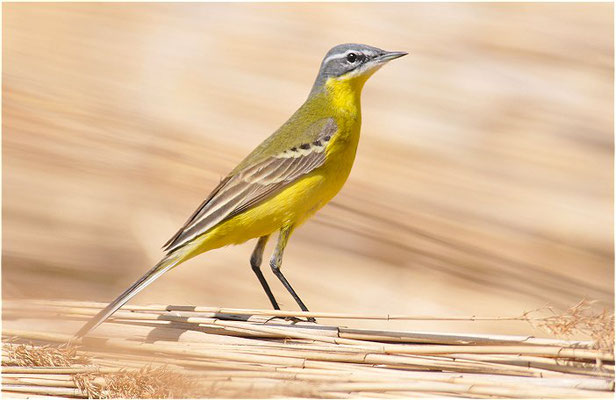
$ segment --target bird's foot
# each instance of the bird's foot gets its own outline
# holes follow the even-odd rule
[[[297,317],[286,317],[285,320],[291,321],[295,323],[302,322],[316,323],[317,322],[315,318],[313,317],[308,317],[305,319],[304,319]]]
[[[275,319],[282,319],[285,321],[290,321],[294,324],[301,322],[317,323],[316,319],[312,317],[308,317],[304,319],[297,317],[291,316],[285,317],[277,316],[273,316],[265,321],[265,323],[267,323]]]

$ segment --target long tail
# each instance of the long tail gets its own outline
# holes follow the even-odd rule
[[[171,253],[164,258],[118,297],[91,319],[75,334],[75,338],[79,338],[84,336],[97,327],[107,319],[115,312],[133,297],[163,274],[184,260],[180,255]]]

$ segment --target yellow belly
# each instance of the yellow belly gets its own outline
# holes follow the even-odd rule
[[[342,81],[330,78],[327,82],[330,94],[331,108],[337,110],[336,121],[338,128],[326,150],[326,159],[323,165],[284,189],[278,194],[256,206],[217,225],[184,247],[183,261],[209,250],[232,244],[239,244],[251,239],[268,235],[279,230],[283,227],[297,227],[333,198],[343,186],[351,170],[354,161],[360,134],[361,118],[359,95],[366,78],[361,77]]]
[[[265,236],[277,231],[283,227],[297,227],[333,198],[339,191],[344,184],[350,172],[355,156],[360,127],[357,127],[356,137],[351,138],[347,137],[340,141],[332,143],[326,154],[326,160],[325,164],[292,184],[273,197],[254,207],[219,224],[194,241],[187,249],[186,259],[190,258],[206,251],[232,244],[238,244],[254,238]]]

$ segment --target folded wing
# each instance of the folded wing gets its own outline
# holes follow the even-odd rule
[[[270,198],[294,182],[313,171],[325,162],[325,150],[327,146],[337,129],[335,121],[330,118],[323,124],[318,135],[309,142],[299,144],[254,164],[247,166],[223,179],[185,224],[164,246],[166,251],[171,252],[185,245],[195,238],[205,233],[219,223],[243,212]]]

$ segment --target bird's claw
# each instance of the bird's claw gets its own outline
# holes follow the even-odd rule
[[[274,316],[266,320],[266,323],[271,321],[275,319],[282,319],[286,321],[290,321],[294,323],[305,322],[313,323],[317,323],[316,319],[313,317],[308,317],[304,319],[298,317],[290,316],[284,317],[278,316]]]
[[[316,323],[316,319],[313,317],[308,317],[305,319],[304,319],[297,317],[287,317],[284,319],[291,321],[296,322],[294,323],[301,322],[305,322]]]

